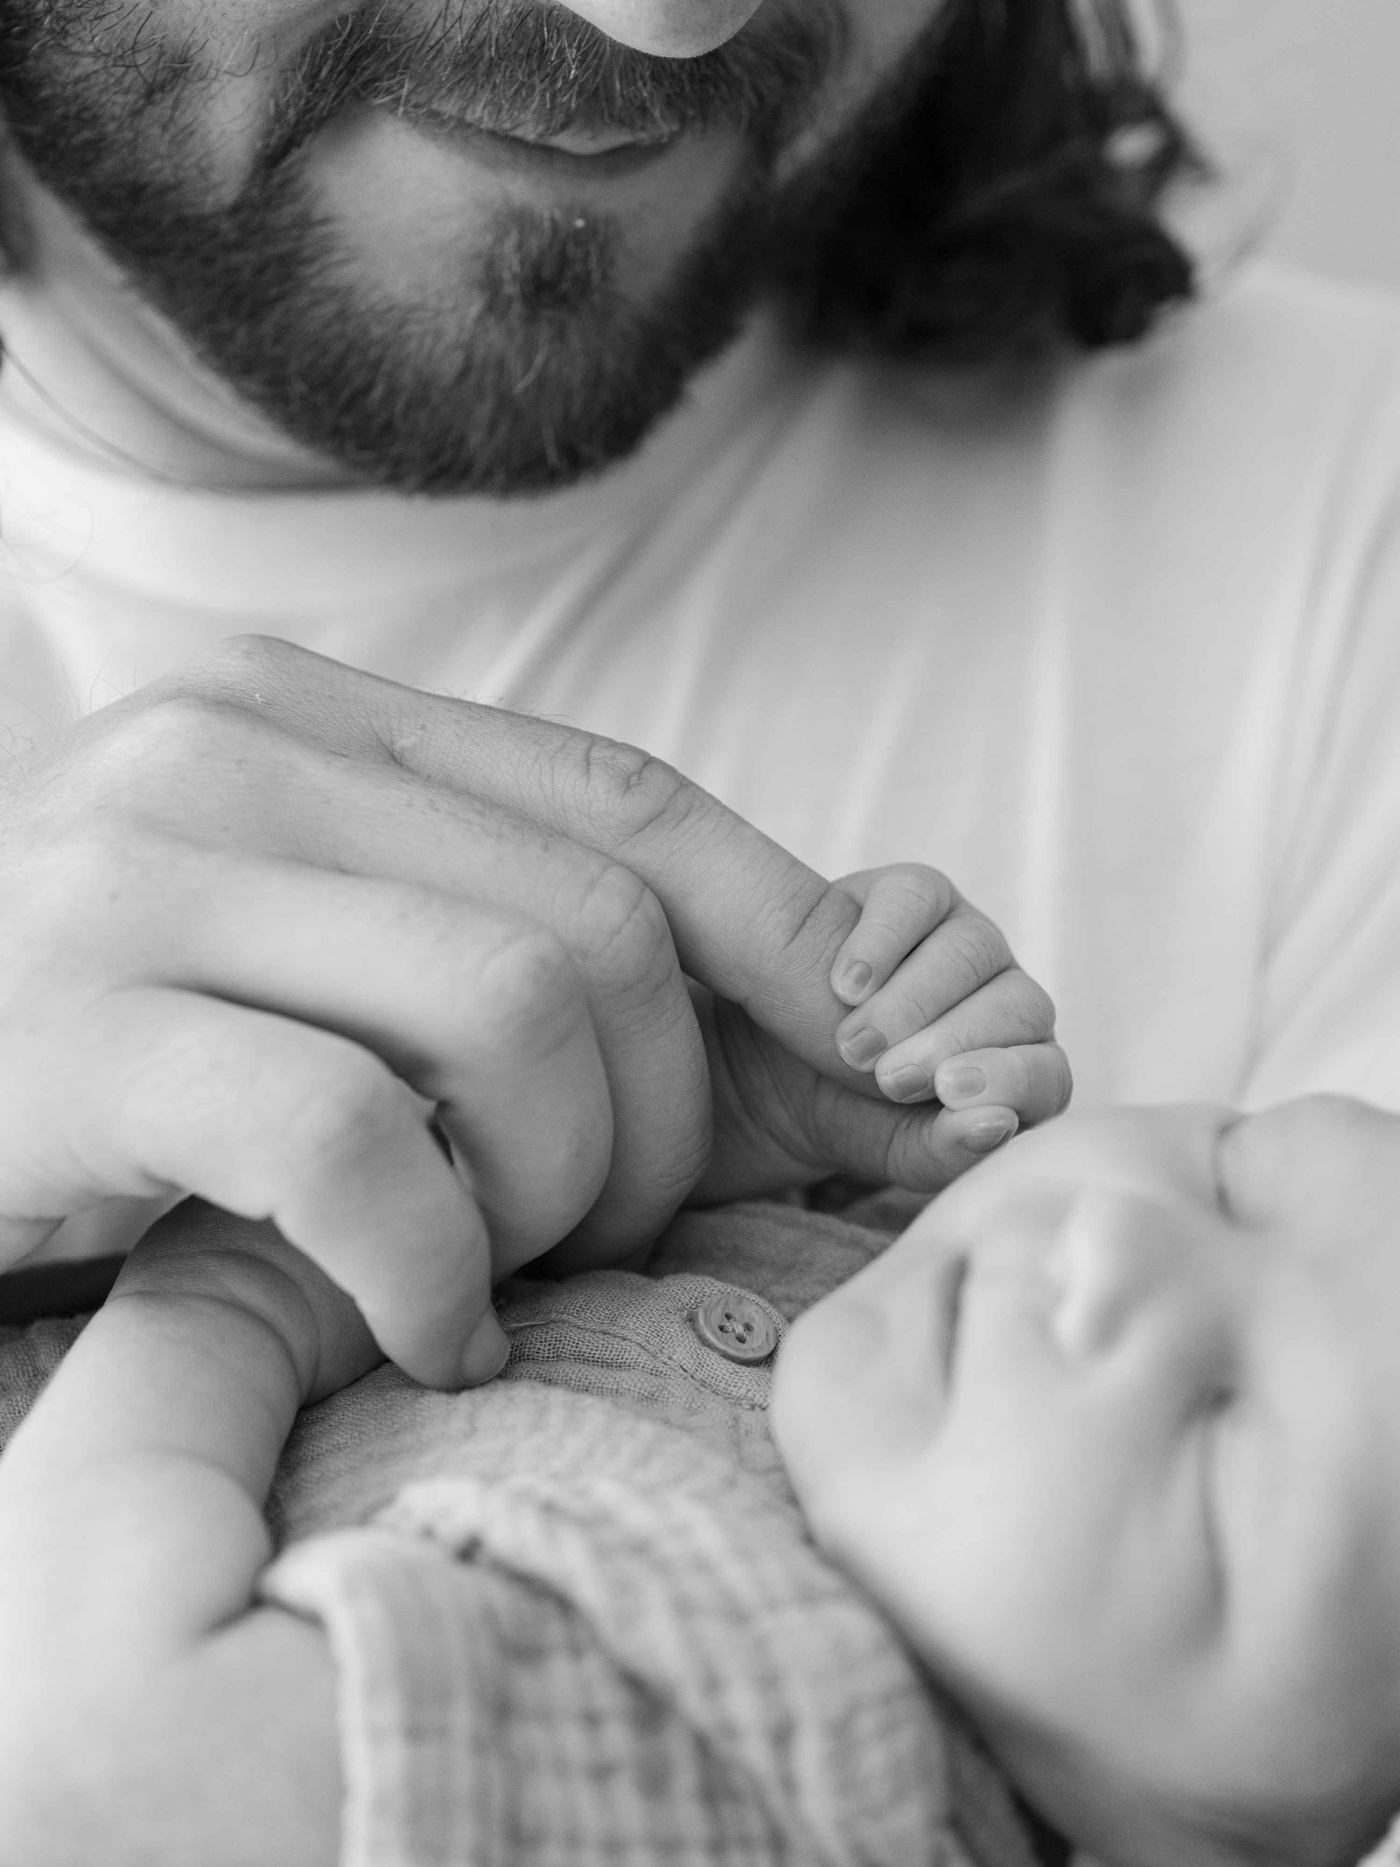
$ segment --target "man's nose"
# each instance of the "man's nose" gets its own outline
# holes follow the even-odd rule
[[[656,56],[690,58],[711,50],[735,36],[756,12],[763,0],[564,0],[568,8],[619,43]]]
[[[1051,1252],[1051,1330],[1064,1355],[1072,1361],[1087,1361],[1111,1349],[1127,1329],[1167,1309],[1182,1309],[1178,1298],[1205,1299],[1203,1268],[1172,1221],[1171,1215],[1153,1203],[1103,1189],[1082,1192],[1071,1204]]]

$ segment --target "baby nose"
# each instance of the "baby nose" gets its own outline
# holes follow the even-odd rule
[[[711,50],[735,36],[756,12],[763,0],[566,0],[569,9],[621,44],[652,55],[681,58],[694,57]]]
[[[1163,1215],[1143,1202],[1099,1190],[1081,1194],[1070,1207],[1052,1251],[1051,1329],[1062,1351],[1070,1360],[1089,1360],[1113,1347],[1127,1328],[1165,1298],[1185,1273],[1182,1254],[1164,1234]]]

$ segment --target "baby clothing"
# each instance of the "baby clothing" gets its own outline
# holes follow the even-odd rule
[[[1034,1857],[1005,1787],[958,1716],[940,1703],[886,1620],[811,1544],[767,1425],[773,1349],[792,1314],[866,1262],[888,1234],[791,1206],[749,1205],[677,1220],[645,1275],[599,1271],[560,1283],[518,1280],[504,1290],[499,1311],[513,1347],[505,1375],[485,1388],[454,1396],[421,1389],[388,1367],[303,1415],[282,1462],[269,1514],[284,1549],[263,1578],[264,1597],[323,1624],[336,1659],[344,1782],[343,1867],[788,1867],[1032,1867]]]
[[[918,1205],[895,1193],[841,1215],[764,1202],[677,1217],[642,1274],[605,1270],[554,1282],[519,1277],[497,1292],[512,1355],[503,1374],[485,1387],[454,1395],[423,1389],[388,1365],[300,1416],[280,1464],[267,1512],[280,1552],[261,1580],[262,1597],[324,1626],[336,1664],[343,1782],[342,1867],[1037,1867],[1027,1825],[973,1732],[924,1677],[887,1621],[812,1545],[767,1424],[773,1353],[790,1318],[870,1261]],[[0,1445],[8,1439],[82,1325],[73,1317],[0,1330]]]

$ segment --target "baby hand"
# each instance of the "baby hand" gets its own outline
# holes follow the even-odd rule
[[[321,1400],[364,1375],[384,1360],[355,1301],[312,1260],[289,1243],[270,1222],[249,1220],[192,1199],[182,1202],[143,1237],[127,1259],[108,1303],[119,1304],[132,1296],[168,1310],[176,1324],[191,1305],[252,1319],[269,1337],[279,1342],[296,1377],[298,1406]],[[477,1379],[497,1369],[488,1363]]]
[[[940,1100],[965,1147],[986,1153],[1017,1130],[1058,1114],[1070,1100],[1071,1080],[1067,1058],[1054,1039],[1054,1008],[1047,994],[1018,967],[1004,937],[992,922],[961,898],[942,874],[923,865],[899,864],[846,876],[837,883],[861,905],[861,918],[837,954],[831,973],[832,989],[843,1003],[856,1008],[838,1025],[836,1044],[848,1064],[872,1071],[883,1094],[899,1104]]]

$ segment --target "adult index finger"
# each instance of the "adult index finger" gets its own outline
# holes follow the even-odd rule
[[[397,765],[432,784],[497,806],[620,861],[650,887],[665,909],[683,968],[719,995],[742,1006],[762,1027],[826,1075],[872,1095],[876,1086],[841,1057],[832,1038],[838,1004],[828,982],[832,960],[859,917],[855,901],[677,771],[637,749],[572,727],[483,705],[420,692],[272,640],[240,637],[180,674],[180,685],[251,709],[343,755]]]

